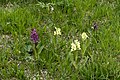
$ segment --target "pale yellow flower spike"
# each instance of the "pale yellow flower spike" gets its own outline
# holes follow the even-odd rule
[[[71,52],[76,50],[77,49],[75,44],[72,42],[71,45]]]
[[[80,45],[81,44],[77,41],[79,40],[74,40],[75,43],[78,49],[81,50]]]
[[[61,35],[61,29],[60,28],[56,28],[55,26],[56,31],[54,31],[54,35]]]
[[[86,33],[84,31],[81,36],[82,36],[83,41],[87,39],[88,37]]]
[[[77,40],[73,40],[75,41],[71,43],[71,52],[77,50],[81,50],[79,41]]]

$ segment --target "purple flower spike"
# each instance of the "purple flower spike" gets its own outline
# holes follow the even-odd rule
[[[94,30],[97,30],[98,28],[98,27],[97,23],[94,23],[93,27],[94,25]]]
[[[34,44],[35,42],[35,44],[38,43],[39,39],[38,35],[36,31],[36,29],[32,29],[31,34],[30,38],[31,36],[31,42],[32,40]]]

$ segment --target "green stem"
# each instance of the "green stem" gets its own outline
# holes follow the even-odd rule
[[[36,49],[37,43],[35,43],[34,46],[34,57],[36,61],[38,59],[37,54],[37,47]]]

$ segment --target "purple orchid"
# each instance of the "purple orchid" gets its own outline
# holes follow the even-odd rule
[[[98,29],[98,26],[96,22],[95,22],[93,26],[95,31],[96,30]]]
[[[37,44],[39,40],[38,33],[37,35],[36,29],[32,29],[30,39],[31,37],[31,41],[35,44]]]

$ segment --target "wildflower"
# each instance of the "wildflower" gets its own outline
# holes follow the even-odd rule
[[[79,44],[78,40],[74,40],[74,41],[76,45],[79,50],[81,49],[80,46],[80,42]]]
[[[54,9],[51,5],[51,11],[54,11]]]
[[[71,45],[71,52],[76,50],[77,49],[75,44],[72,42]]]
[[[38,43],[39,38],[37,33],[36,30],[37,29],[32,29],[31,34],[30,38],[31,36],[31,41],[34,41],[32,42],[36,44],[37,43]]]
[[[87,39],[88,37],[86,33],[84,31],[81,36],[82,36],[83,41]]]
[[[96,24],[95,22],[93,26],[94,30],[97,30],[98,28],[97,22]]]
[[[71,43],[71,52],[77,50],[81,50],[80,46],[80,42],[79,44],[78,40],[73,40],[75,41]]]
[[[55,30],[57,31],[54,31],[54,35],[61,35],[61,29],[60,28],[56,28],[55,26]]]

